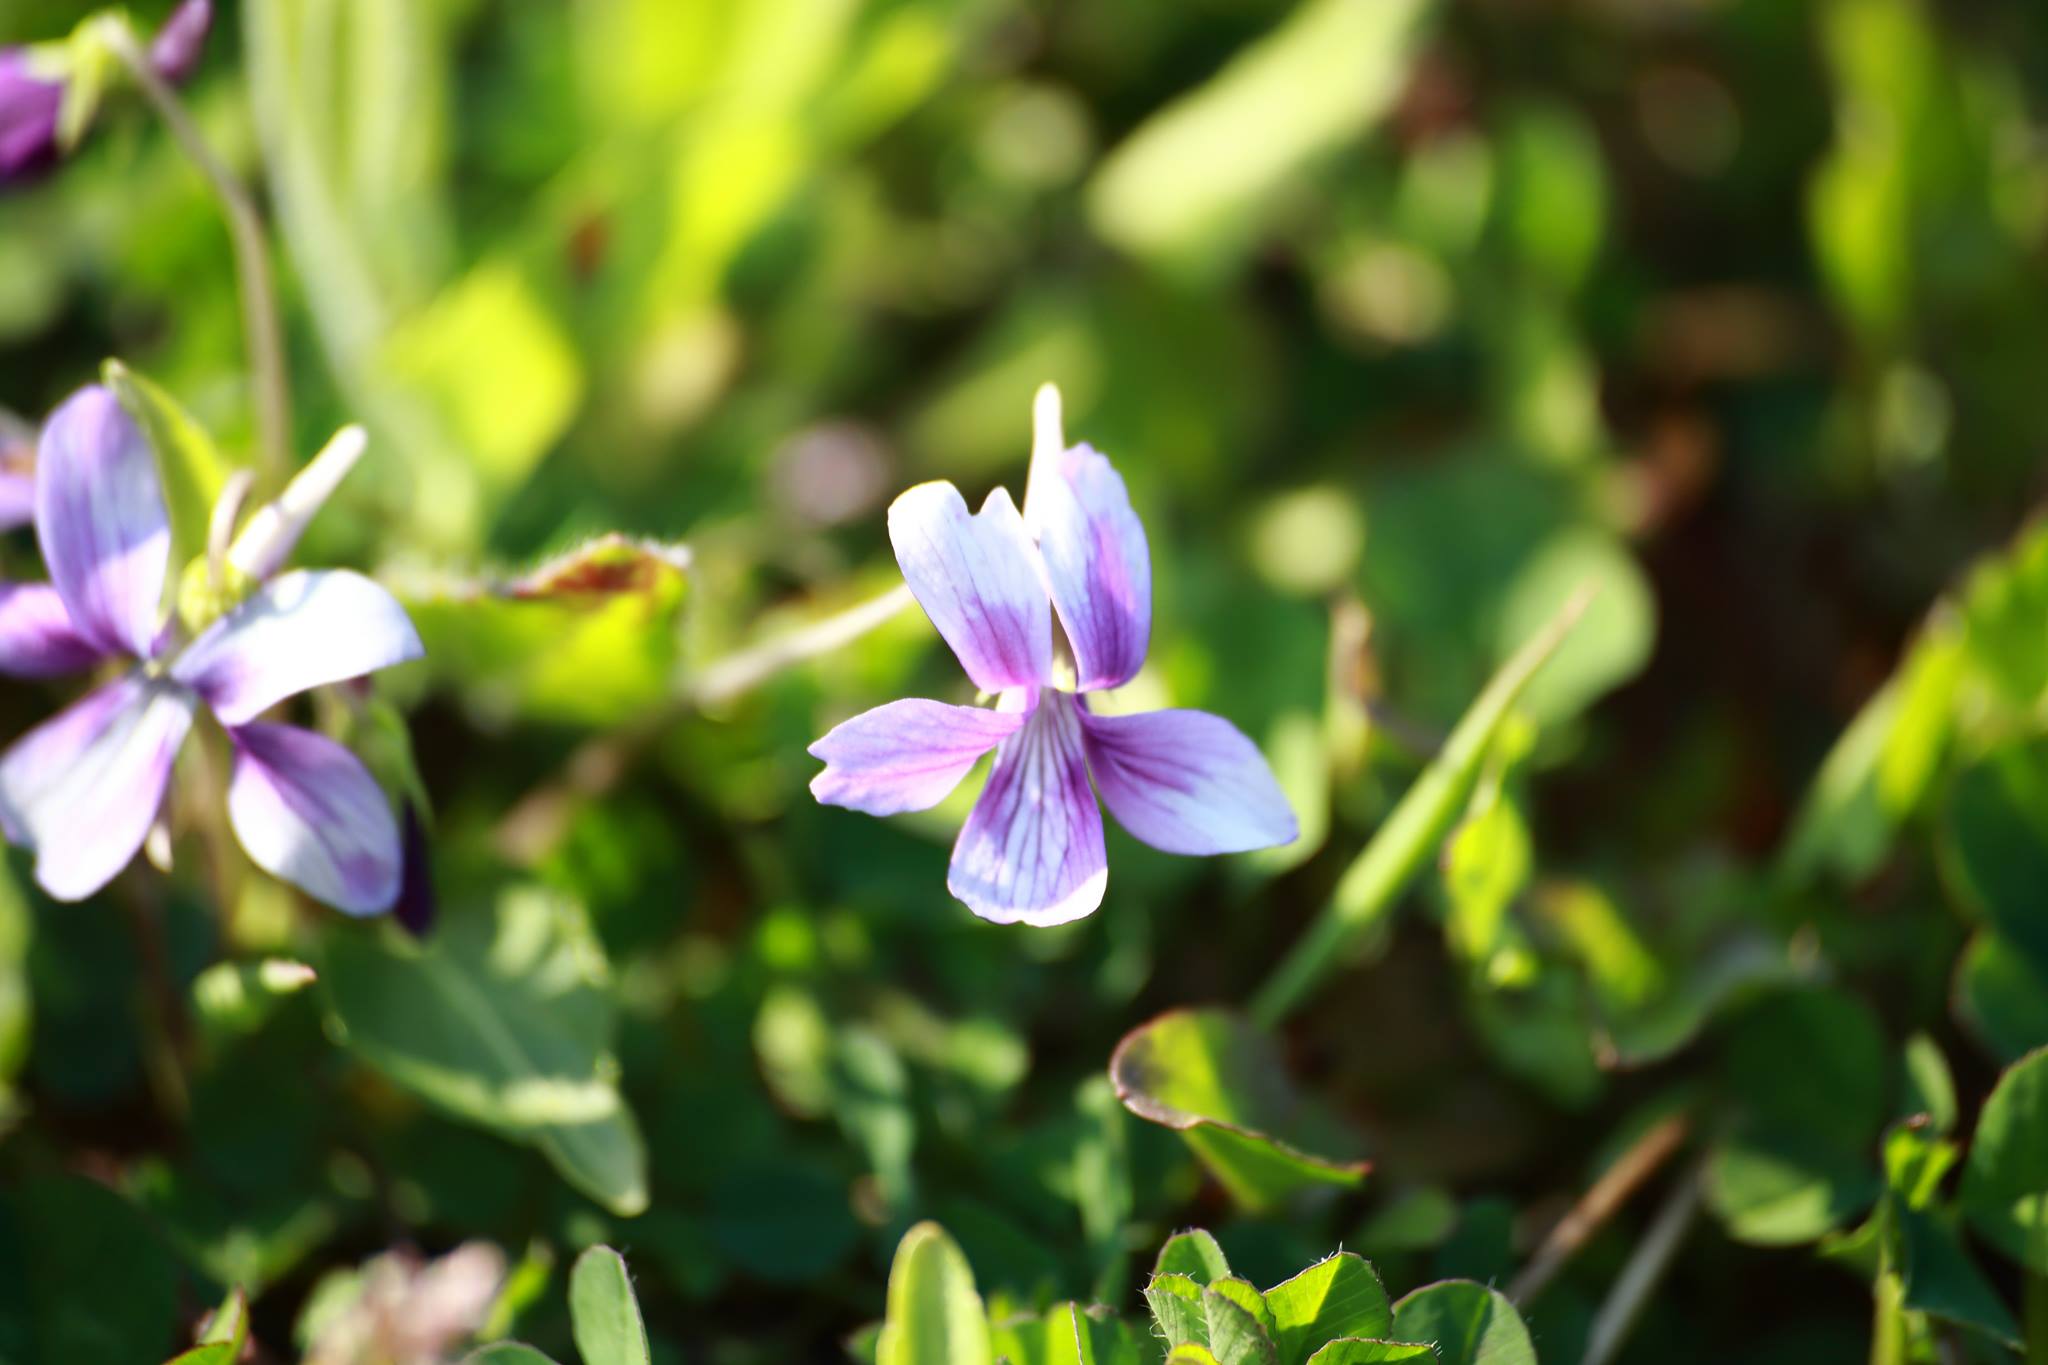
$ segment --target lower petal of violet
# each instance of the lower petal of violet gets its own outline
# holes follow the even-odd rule
[[[1123,716],[1081,715],[1088,761],[1103,802],[1130,834],[1155,847],[1176,854],[1201,855],[1240,852],[1289,843],[1298,836],[1298,822],[1260,750],[1227,720],[1196,710],[1164,710]]]
[[[1082,918],[1100,906],[1108,869],[1100,813],[1088,779],[1077,707],[1069,694],[1047,690],[1023,727],[1000,746],[991,775],[956,843],[948,878],[948,889],[979,916],[998,922],[1048,926]]]
[[[36,852],[35,879],[52,897],[67,901],[83,899],[101,888],[133,858],[157,813],[177,754],[190,728],[197,700],[182,687],[133,674],[92,693],[18,741],[0,760],[0,821],[11,839]]]
[[[59,676],[85,670],[104,657],[102,651],[74,626],[60,596],[50,584],[0,584],[0,675],[35,678]]]
[[[253,724],[229,730],[236,750],[228,798],[229,816],[243,848],[260,868],[336,908],[359,916],[389,910],[399,893],[402,858],[400,832],[385,794],[349,749],[317,733],[287,725]]]
[[[928,809],[946,797],[987,751],[1015,733],[1026,723],[1027,714],[909,699],[877,707],[838,725],[808,750],[828,765],[810,784],[816,800],[878,816]]]

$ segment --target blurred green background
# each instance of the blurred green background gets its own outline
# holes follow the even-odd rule
[[[1101,1076],[1117,1038],[1161,1008],[1246,998],[1499,658],[1586,578],[1602,588],[1592,618],[1527,698],[1531,751],[1509,775],[1543,892],[1594,888],[1624,923],[1567,916],[1520,949],[1434,880],[1377,965],[1342,978],[1288,1029],[1296,1071],[1378,1161],[1367,1196],[1218,1229],[1262,1284],[1343,1241],[1402,1273],[1504,1275],[1619,1125],[1714,1080],[1704,1048],[1631,1072],[1584,1022],[1585,991],[1661,1000],[1727,942],[1819,945],[1893,1041],[1934,1028],[1974,1093],[1994,1074],[1947,1021],[1948,970],[1965,936],[1921,855],[1789,893],[1765,872],[1814,771],[1939,594],[2017,531],[2048,485],[2048,7],[1997,0],[1198,0],[1028,4],[1007,0],[224,0],[191,101],[214,145],[263,188],[284,275],[299,453],[361,419],[373,445],[301,558],[369,566],[414,603],[433,658],[397,681],[433,807],[444,934],[531,918],[584,983],[569,1032],[615,1061],[647,1152],[648,1211],[630,1219],[574,1193],[544,1158],[394,1084],[345,1001],[294,995],[246,1027],[198,1007],[165,1059],[149,1001],[221,957],[346,955],[361,929],[254,889],[231,911],[175,880],[160,933],[131,932],[116,903],[52,907],[17,886],[0,921],[0,1062],[11,1079],[0,1358],[95,1337],[65,1278],[100,1253],[59,1243],[109,1181],[150,1231],[127,1247],[131,1335],[68,1359],[153,1359],[222,1283],[257,1287],[257,1334],[281,1356],[317,1285],[389,1245],[494,1241],[531,1282],[501,1326],[560,1343],[565,1253],[605,1236],[630,1254],[664,1361],[820,1360],[879,1307],[887,1253],[912,1217],[943,1219],[992,1294],[1129,1298],[1162,1230],[1229,1211],[1171,1135],[1125,1117]],[[945,846],[966,802],[884,824],[811,803],[804,744],[855,710],[904,694],[961,698],[957,671],[918,614],[740,695],[695,686],[706,664],[891,587],[883,508],[917,479],[1021,490],[1033,388],[1063,388],[1069,432],[1115,458],[1151,535],[1159,614],[1137,701],[1215,709],[1264,743],[1303,817],[1294,849],[1213,863],[1162,857],[1113,832],[1106,905],[1072,928],[1032,934],[980,925],[944,894]],[[251,439],[232,259],[204,186],[132,101],[54,178],[0,198],[0,403],[32,422],[115,354],[164,383],[232,446]],[[1800,1251],[1745,1252],[1714,1233],[1693,1245],[1625,1360],[1856,1359],[1868,1332],[1868,1286]],[[689,546],[687,582],[512,621],[478,589],[612,529]],[[1569,1360],[1628,1242],[1598,1243],[1530,1316],[1547,1359]],[[4,0],[0,42],[62,35],[88,8],[70,0]],[[0,720],[18,734],[56,693],[8,687]]]

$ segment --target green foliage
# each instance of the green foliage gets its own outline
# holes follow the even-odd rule
[[[988,1365],[992,1360],[989,1326],[967,1261],[951,1238],[935,1224],[925,1223],[912,1228],[898,1248],[890,1270],[887,1314],[876,1349],[876,1365]]]
[[[1443,1365],[1534,1365],[1536,1354],[1527,1328],[1510,1302],[1495,1289],[1469,1281],[1445,1281],[1415,1290],[1394,1304],[1393,1332],[1398,1338],[1431,1343]]]
[[[1973,1229],[2035,1275],[2048,1275],[2048,1051],[2035,1051],[2006,1069],[1979,1116],[1960,1192],[1960,1204]]]
[[[623,1257],[608,1247],[592,1247],[579,1256],[571,1273],[569,1299],[576,1343],[584,1365],[648,1365],[650,1357],[646,1332]]]

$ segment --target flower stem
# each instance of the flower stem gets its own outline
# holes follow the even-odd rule
[[[1583,615],[1592,593],[1582,588],[1495,675],[1456,726],[1440,752],[1422,772],[1339,881],[1326,907],[1251,1001],[1250,1014],[1255,1022],[1270,1029],[1300,1005],[1353,945],[1381,926],[1412,879],[1434,854],[1468,794],[1495,733],[1528,682],[1548,660]]]
[[[124,31],[109,40],[112,48],[183,151],[209,185],[220,206],[233,248],[251,374],[260,460],[266,486],[280,485],[290,467],[290,396],[276,287],[262,221],[249,192],[212,150],[170,84],[159,76],[132,34]]]

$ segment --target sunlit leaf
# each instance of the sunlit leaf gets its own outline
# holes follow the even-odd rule
[[[1125,1106],[1140,1117],[1177,1130],[1230,1193],[1248,1207],[1265,1208],[1317,1187],[1354,1187],[1361,1183],[1370,1164],[1354,1158],[1328,1157],[1314,1153],[1353,1145],[1330,1121],[1293,1093],[1274,1041],[1228,1010],[1211,1009],[1170,1011],[1124,1037],[1111,1060],[1110,1075]]]
[[[1960,1205],[1972,1229],[2035,1275],[2048,1275],[2048,1048],[2031,1053],[2005,1070],[1980,1113],[1960,1192]]]
[[[898,1246],[889,1277],[887,1315],[877,1347],[877,1365],[989,1365],[992,1359],[989,1329],[971,1271],[957,1245],[937,1224],[926,1222],[913,1227]]]
[[[2040,889],[2048,883],[2048,741],[2001,747],[1957,776],[1942,818],[1943,872],[1968,905],[1983,915],[2001,938],[2028,959],[2036,971],[2048,973],[2048,915],[2041,914]]]
[[[1432,1344],[1442,1365],[1536,1365],[1536,1354],[1527,1329],[1513,1305],[1500,1292],[1470,1281],[1452,1280],[1430,1285],[1408,1294],[1394,1305],[1393,1337],[1400,1341]]]
[[[1329,1343],[1310,1358],[1309,1365],[1378,1365],[1383,1362],[1418,1361],[1432,1362],[1441,1359],[1435,1347],[1426,1343],[1408,1343],[1366,1339],[1342,1339]]]
[[[586,1249],[577,1259],[570,1276],[569,1301],[575,1339],[583,1365],[649,1365],[650,1355],[647,1335],[624,1259],[614,1250],[600,1246]]]
[[[1265,1302],[1271,1309],[1282,1365],[1301,1365],[1325,1345],[1339,1338],[1386,1339],[1393,1325],[1391,1306],[1378,1276],[1369,1264],[1353,1253],[1339,1252],[1265,1292]]]
[[[1256,1290],[1243,1281],[1225,1279],[1212,1284],[1203,1294],[1203,1310],[1207,1325],[1208,1347],[1220,1365],[1278,1365],[1279,1358],[1269,1325],[1270,1316]]]

